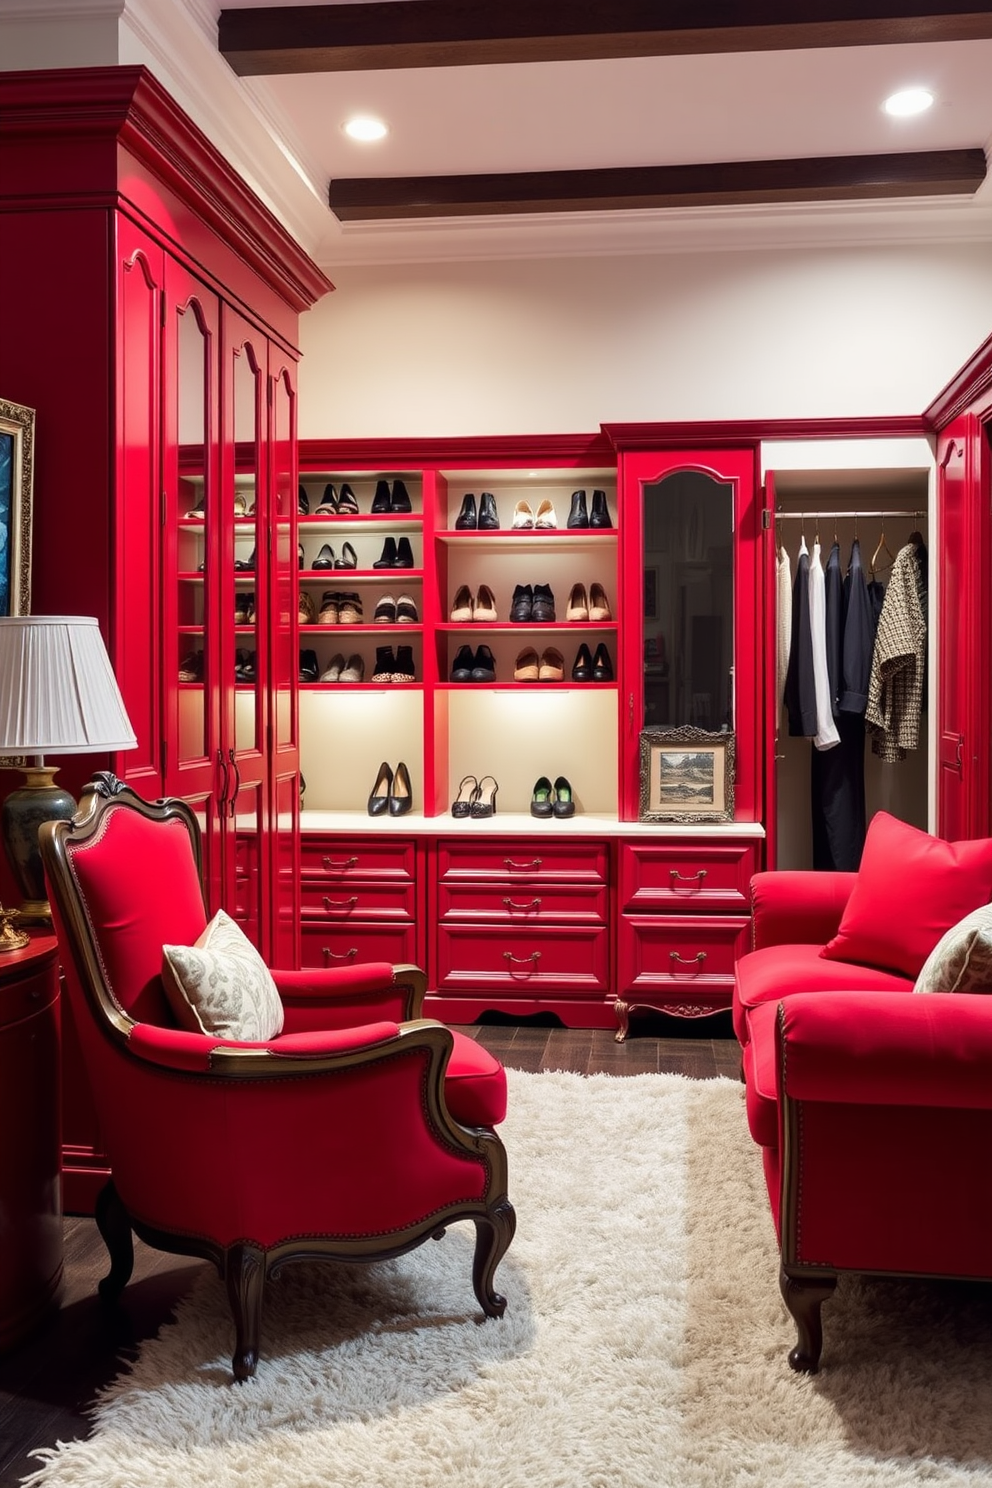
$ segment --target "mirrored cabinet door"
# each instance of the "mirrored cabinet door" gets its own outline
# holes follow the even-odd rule
[[[636,821],[641,805],[641,732],[695,730],[702,734],[733,737],[736,775],[734,806],[737,819],[759,819],[762,780],[761,703],[763,656],[760,607],[762,548],[756,449],[624,452],[620,465],[625,520],[623,674],[622,816]]]

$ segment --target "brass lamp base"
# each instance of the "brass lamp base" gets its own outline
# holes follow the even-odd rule
[[[0,953],[22,949],[30,944],[30,936],[14,927],[6,911],[0,905]]]

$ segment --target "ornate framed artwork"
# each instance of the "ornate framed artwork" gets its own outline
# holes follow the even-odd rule
[[[0,616],[22,615],[30,612],[31,547],[35,410],[0,398]],[[0,768],[18,766],[23,763],[18,757],[0,757]]]
[[[35,410],[0,398],[0,615],[7,616],[30,613],[30,592],[34,434]]]
[[[732,733],[712,733],[686,726],[669,729],[644,729],[640,736],[640,770],[639,819],[643,821],[686,823],[732,820],[734,806],[735,739]]]

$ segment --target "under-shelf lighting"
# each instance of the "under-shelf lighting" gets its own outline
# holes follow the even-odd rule
[[[934,103],[934,96],[928,89],[921,87],[913,87],[895,92],[886,99],[883,105],[885,112],[894,117],[908,117],[925,112]]]

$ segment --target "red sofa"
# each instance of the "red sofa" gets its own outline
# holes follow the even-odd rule
[[[783,871],[757,874],[752,883],[754,949],[737,964],[733,1019],[740,1044],[750,1132],[760,1147],[781,1257],[780,1287],[799,1334],[788,1361],[797,1370],[816,1372],[822,1347],[820,1309],[842,1271],[909,1276],[992,1278],[992,1187],[983,1176],[992,1136],[992,1002],[979,992],[915,996],[911,964],[895,970],[824,957],[822,953],[847,918],[853,892],[865,893],[857,874]],[[888,866],[889,887],[904,916],[890,927],[899,942],[893,957],[913,962],[940,940],[939,917],[924,926],[926,891],[914,905],[912,874],[901,853]],[[937,851],[977,848],[977,844],[948,844],[916,834]],[[986,905],[992,892],[975,880],[966,891]]]

